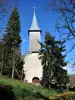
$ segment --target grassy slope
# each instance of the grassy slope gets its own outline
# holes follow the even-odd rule
[[[71,92],[66,92],[59,94],[58,94],[56,90],[50,89],[52,90],[49,90],[45,88],[40,86],[36,86],[31,84],[25,83],[21,83],[21,82],[17,80],[13,80],[5,77],[4,79],[4,77],[0,77],[0,85],[9,85],[13,87],[13,92],[15,93],[17,100],[70,100],[68,99],[59,99],[57,97],[61,96],[59,97],[64,96],[69,96],[73,94],[74,94],[75,97],[75,93]],[[58,99],[54,99],[55,98],[56,98]],[[70,99],[73,100],[75,99]],[[71,98],[70,96],[69,98]]]
[[[13,88],[13,90],[17,98],[19,98],[19,100],[24,100],[25,97],[25,100],[29,100],[33,98],[33,100],[38,100],[39,99],[40,100],[44,100],[45,98],[46,97],[53,96],[58,93],[56,91],[51,89],[52,90],[49,90],[43,87],[39,86],[31,85],[33,84],[22,83],[17,80],[14,80],[6,78],[2,77],[4,78],[0,77],[0,84],[3,85],[3,84],[6,85],[11,85]],[[37,97],[38,99],[36,99]]]

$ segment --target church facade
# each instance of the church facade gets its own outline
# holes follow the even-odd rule
[[[38,25],[36,16],[35,12],[35,8],[34,10],[34,13],[32,22],[31,27],[28,31],[29,39],[29,52],[24,59],[25,64],[24,65],[25,78],[24,81],[27,81],[29,83],[35,82],[39,83],[41,81],[42,77],[42,67],[43,67],[41,63],[41,60],[39,59],[39,55],[40,43],[39,45],[38,41],[41,41],[41,32],[42,32]]]

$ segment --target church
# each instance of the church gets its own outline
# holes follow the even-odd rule
[[[24,61],[25,62],[24,67],[25,77],[24,81],[26,81],[28,83],[40,83],[40,82],[42,78],[42,67],[43,67],[41,63],[41,60],[39,59],[39,55],[40,43],[39,45],[38,41],[41,41],[41,33],[42,31],[39,27],[37,21],[35,10],[35,7],[34,9],[34,13],[32,22],[31,27],[28,31],[29,41],[29,51],[27,55],[25,56]]]

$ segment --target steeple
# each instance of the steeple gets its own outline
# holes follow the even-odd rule
[[[37,30],[37,31],[41,29],[38,27],[38,25],[37,20],[35,12],[35,6],[34,9],[34,13],[32,22],[31,27],[29,30]]]
[[[29,41],[29,52],[33,52],[31,53],[35,52],[39,52],[40,47],[40,43],[39,45],[38,41],[41,41],[41,31],[39,27],[38,26],[38,25],[35,12],[35,6],[34,9],[34,13],[31,27],[28,31],[30,43]]]

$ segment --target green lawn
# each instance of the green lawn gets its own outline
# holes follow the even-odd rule
[[[25,83],[23,83],[17,80],[13,80],[5,77],[0,77],[0,85],[9,85],[13,87],[12,91],[14,92],[17,99],[18,100],[49,100],[46,98],[53,98],[51,99],[54,100],[56,99],[52,99],[56,97],[56,94],[58,96],[62,94],[58,94],[58,92],[56,90],[52,89],[50,90],[45,88],[41,86],[36,86],[31,84]],[[66,94],[68,94],[67,92]]]
[[[13,80],[5,77],[4,79],[4,77],[0,77],[0,84],[3,85],[11,85],[13,88],[13,90],[17,98],[19,98],[19,100],[23,100],[25,97],[26,99],[25,100],[30,100],[31,98],[35,98],[32,100],[38,100],[37,98],[39,98],[39,100],[43,100],[45,99],[44,98],[45,98],[51,96],[53,96],[58,93],[54,90],[53,89],[49,90],[41,86],[37,86],[30,84],[27,83],[23,83],[17,80]],[[42,98],[43,98],[44,99],[40,99]],[[30,99],[28,99],[28,98],[29,98]]]

